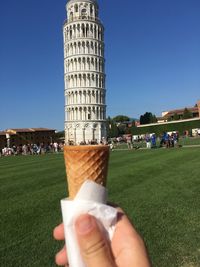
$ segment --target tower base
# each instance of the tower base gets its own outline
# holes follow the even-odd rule
[[[103,142],[103,144],[106,140],[106,123],[104,122],[96,122],[80,123],[76,122],[78,123],[66,123],[65,128],[65,143],[68,144],[78,144],[76,145],[83,144],[99,143]]]

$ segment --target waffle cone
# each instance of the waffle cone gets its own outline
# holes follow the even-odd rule
[[[69,196],[72,200],[76,195],[84,181],[88,179],[93,181],[104,186],[106,186],[107,173],[108,169],[109,153],[109,146],[99,145],[85,145],[81,146],[64,146],[64,155],[67,177]]]

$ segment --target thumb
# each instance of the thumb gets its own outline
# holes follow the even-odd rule
[[[75,225],[76,232],[79,245],[81,254],[85,263],[87,267],[115,267],[115,266],[108,243],[105,236],[100,229],[100,228],[97,221],[93,216],[86,214],[87,215],[82,215],[76,220]]]

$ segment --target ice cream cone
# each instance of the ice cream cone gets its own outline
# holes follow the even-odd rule
[[[103,145],[82,145],[78,146],[64,146],[64,155],[67,177],[69,196],[72,200],[76,195],[84,181],[88,179],[93,181],[106,187],[106,181],[108,168],[109,152],[109,146]]]

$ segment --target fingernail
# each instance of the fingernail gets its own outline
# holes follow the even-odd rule
[[[94,224],[93,219],[90,215],[81,215],[76,221],[75,225],[76,225],[77,232],[82,235],[84,235],[88,233],[94,228]]]

